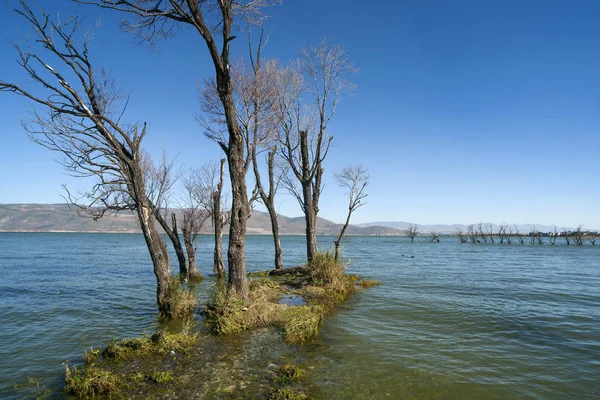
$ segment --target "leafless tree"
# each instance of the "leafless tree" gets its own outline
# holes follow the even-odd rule
[[[583,245],[583,234],[582,229],[583,225],[581,224],[580,224],[573,233],[573,240],[575,244],[579,246]]]
[[[508,224],[504,222],[501,222],[499,225],[498,236],[499,236],[500,244],[504,244],[508,237],[508,231],[507,233],[508,225]]]
[[[467,235],[471,242],[472,243],[477,243],[477,234],[476,230],[475,225],[471,224],[467,226]]]
[[[514,226],[513,224],[513,229],[515,237],[516,237],[520,244],[524,244],[524,241],[522,233],[519,230],[518,226],[515,224]]]
[[[485,225],[486,233],[491,243],[494,244],[495,242],[494,238],[493,225],[492,223],[488,223]]]
[[[534,225],[533,227],[531,227],[529,235],[530,243],[532,245],[534,245],[536,241],[537,229]]]
[[[365,189],[369,183],[369,176],[366,169],[360,165],[343,167],[341,172],[334,174],[339,186],[347,190],[349,200],[348,207],[348,213],[344,224],[340,232],[334,242],[334,257],[335,261],[338,261],[340,244],[350,221],[351,216],[354,211],[365,204],[364,200],[368,195],[365,191]]]
[[[569,228],[564,227],[563,229],[565,237],[566,245],[569,246],[571,241],[571,236],[570,238],[571,233],[569,229]]]
[[[483,241],[487,244],[487,236],[484,231],[484,224],[480,222],[477,225],[477,232]]]
[[[181,27],[189,27],[197,31],[203,40],[213,64],[217,91],[225,117],[227,129],[227,137],[219,143],[227,158],[232,194],[231,219],[229,235],[228,259],[229,271],[228,282],[229,294],[248,299],[248,292],[245,263],[245,242],[246,226],[250,209],[248,198],[244,165],[245,155],[245,143],[238,121],[230,69],[230,49],[232,41],[236,38],[234,31],[237,23],[260,24],[264,18],[262,11],[264,7],[278,2],[273,0],[226,1],[218,0],[77,0],[81,3],[92,4],[126,13],[134,17],[134,21],[124,21],[123,25],[125,29],[134,32],[139,40],[153,45],[160,39],[174,36]]]
[[[513,227],[511,226],[509,226],[507,227],[506,240],[509,245],[512,244],[512,238],[514,233],[513,231]]]
[[[95,219],[101,218],[105,213],[129,210],[136,212],[153,263],[157,284],[157,302],[159,310],[163,315],[168,314],[169,305],[166,297],[169,287],[170,269],[168,251],[154,225],[155,206],[148,196],[143,167],[143,154],[141,144],[146,132],[146,124],[128,124],[123,121],[128,96],[117,88],[109,75],[103,72],[96,73],[88,57],[88,40],[93,34],[81,30],[81,20],[74,16],[60,22],[53,21],[45,11],[35,12],[22,0],[16,13],[30,26],[36,40],[23,49],[16,45],[19,56],[18,63],[30,77],[34,91],[6,81],[0,80],[0,92],[11,92],[27,98],[49,113],[45,116],[39,111],[33,111],[31,120],[23,124],[31,139],[42,146],[62,155],[62,164],[71,175],[78,177],[96,177],[97,183],[78,198],[67,192],[68,201]]]
[[[555,224],[553,227],[553,232],[550,233],[549,238],[551,245],[555,245],[556,241],[556,239],[559,235],[558,230],[557,232],[557,227]]]
[[[538,231],[537,233],[536,231],[536,238],[538,245],[542,245],[543,243],[543,237],[542,232]]]
[[[415,224],[411,224],[405,229],[404,230],[404,234],[410,238],[412,243],[413,241],[414,243],[414,238],[420,234],[420,231],[417,225]]]
[[[457,235],[459,239],[462,244],[467,243],[468,238],[459,227],[457,230]]]
[[[339,46],[332,45],[324,40],[316,46],[311,46],[304,50],[299,61],[282,70],[277,79],[277,102],[278,120],[281,126],[280,139],[281,145],[280,154],[290,167],[290,172],[282,182],[299,203],[305,215],[307,247],[307,258],[310,263],[317,251],[316,238],[316,222],[319,209],[319,200],[322,188],[323,163],[328,153],[332,139],[328,132],[328,126],[337,109],[338,104],[343,94],[351,92],[355,86],[348,80],[357,70],[347,56],[344,50]]]
[[[435,242],[439,243],[440,242],[440,238],[438,233],[434,231],[431,232],[432,237],[431,242]]]
[[[598,232],[594,231],[595,232],[591,232],[589,237],[588,239],[592,245],[593,246],[595,246],[596,241],[598,234]]]
[[[183,188],[180,203],[180,207],[183,215],[182,220],[182,235],[186,250],[188,266],[187,269],[189,281],[197,281],[202,278],[200,273],[197,268],[196,257],[196,253],[197,249],[196,244],[197,239],[206,221],[210,216],[209,212],[204,209],[205,200],[208,196],[204,187],[198,185],[198,181],[192,174],[183,179]]]

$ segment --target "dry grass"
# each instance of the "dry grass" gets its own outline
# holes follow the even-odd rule
[[[381,282],[376,280],[371,280],[363,279],[358,282],[358,283],[361,288],[369,288],[375,286],[381,285]]]
[[[197,299],[194,291],[184,285],[178,276],[170,276],[169,289],[163,301],[165,306],[160,315],[161,318],[182,318],[192,314],[197,304]]]

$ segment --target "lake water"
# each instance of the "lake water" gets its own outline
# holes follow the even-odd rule
[[[318,341],[305,347],[286,345],[276,329],[265,329],[228,338],[206,338],[216,351],[228,351],[231,380],[266,373],[273,365],[288,360],[301,363],[311,371],[318,396],[325,399],[567,399],[600,398],[600,248],[589,246],[460,244],[456,238],[444,238],[437,244],[418,237],[413,244],[403,237],[352,237],[344,245],[344,254],[351,262],[348,271],[382,281],[383,285],[364,290],[325,321]],[[151,265],[141,234],[0,233],[0,398],[21,398],[30,393],[10,388],[33,377],[55,397],[60,398],[65,361],[81,365],[84,346],[103,347],[114,337],[136,336],[156,329],[155,282]],[[208,350],[198,350],[198,363],[187,368],[202,377],[202,384],[188,383],[177,396],[181,398],[211,398],[219,379],[210,379],[219,374]],[[270,268],[272,256],[271,237],[249,236],[247,242],[248,271]],[[282,237],[285,266],[301,265],[305,249],[303,237]],[[212,255],[209,236],[200,238],[198,260],[202,274],[209,274]],[[328,248],[332,238],[320,238],[320,248]],[[197,289],[205,298],[210,279]]]

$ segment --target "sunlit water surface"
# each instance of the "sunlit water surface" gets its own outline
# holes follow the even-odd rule
[[[600,398],[600,247],[555,246],[460,244],[456,238],[443,238],[439,244],[418,237],[413,244],[401,237],[351,237],[344,245],[344,256],[350,260],[349,272],[382,281],[383,285],[364,290],[325,321],[319,340],[305,347],[285,345],[277,329],[263,329],[229,338],[207,338],[197,352],[197,362],[185,366],[187,376],[175,398],[210,398],[218,394],[228,378],[243,393],[244,386],[256,385],[255,395],[264,393],[257,386],[266,383],[275,365],[290,361],[299,363],[311,371],[311,394],[323,399],[499,399],[504,398],[565,399]],[[63,363],[82,364],[83,347],[104,347],[113,338],[131,337],[156,330],[155,283],[150,260],[140,234],[0,233],[0,398],[21,398],[30,392],[11,388],[32,378],[55,397],[62,397]],[[247,242],[248,271],[270,268],[272,256],[271,237],[249,236]],[[303,237],[282,237],[286,267],[301,264],[305,248]],[[200,238],[198,260],[202,274],[210,274],[210,236]],[[198,287],[199,296],[206,298],[210,279]],[[321,248],[327,249],[332,238],[320,238]]]

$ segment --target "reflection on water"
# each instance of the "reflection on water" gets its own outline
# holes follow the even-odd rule
[[[589,398],[600,389],[600,279],[598,273],[598,248],[588,246],[470,245],[448,237],[437,243],[393,237],[353,237],[345,245],[345,255],[352,260],[349,271],[385,283],[360,293],[325,322],[320,339],[305,347],[285,345],[278,330],[266,329],[226,338],[206,336],[194,354],[176,364],[182,379],[177,393],[152,393],[165,398],[197,398],[266,397],[276,367],[288,362],[298,363],[311,372],[304,387],[313,397],[331,399],[394,398],[412,399]],[[154,298],[155,284],[142,236],[123,234],[4,234],[0,234],[0,308],[3,312],[0,327],[0,398],[21,398],[27,391],[10,391],[11,384],[39,377],[59,398],[64,360],[80,364],[84,346],[102,347],[114,337],[138,336],[142,332],[156,329]],[[249,271],[268,268],[273,261],[270,237],[249,237],[247,256]],[[285,265],[300,265],[305,247],[301,237],[282,237]],[[209,237],[201,237],[199,260],[201,273],[209,273],[212,257]],[[211,281],[198,285],[198,294],[206,298]],[[322,247],[328,247],[332,238],[322,238]],[[147,393],[134,393],[130,395],[142,397]]]

